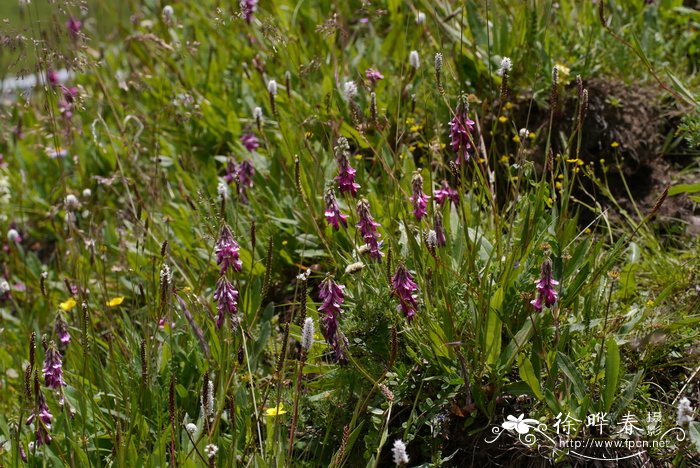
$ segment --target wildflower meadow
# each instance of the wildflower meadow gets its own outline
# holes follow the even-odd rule
[[[700,3],[694,0],[458,0],[121,0],[2,0],[0,8],[0,467],[269,467],[474,467],[700,467]]]

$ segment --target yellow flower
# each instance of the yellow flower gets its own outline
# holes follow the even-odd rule
[[[558,181],[555,184],[556,189],[561,190],[562,188],[562,183]]]
[[[268,408],[265,413],[266,415],[267,416],[273,417],[284,414],[288,411],[284,411],[284,405],[280,402],[278,406],[279,407],[274,407]]]
[[[414,125],[410,127],[410,131],[413,132],[417,132],[421,130],[423,126],[421,125]]]
[[[611,144],[611,146],[612,148],[616,148],[620,146],[620,143],[616,141],[613,141]]]
[[[505,108],[507,109],[511,109],[513,106],[514,105],[510,102],[508,102],[505,104]]]
[[[77,304],[76,300],[72,297],[59,304],[60,309],[67,312],[68,311],[72,310]]]
[[[648,306],[653,306],[654,304],[654,300],[650,299],[646,302],[647,307]]]
[[[512,140],[517,143],[521,143],[519,142],[521,141],[519,135],[514,135],[516,136],[513,136]]]
[[[576,159],[567,159],[566,162],[570,163],[574,163],[579,166],[583,166],[585,163],[584,161],[578,158],[574,158]]]
[[[120,296],[113,298],[106,302],[107,307],[115,307],[121,305],[125,298],[126,297]]]
[[[556,66],[560,75],[561,76],[565,78],[566,76],[567,78],[570,73],[570,68],[562,64],[558,63],[557,62]]]
[[[288,239],[287,241],[286,239],[282,241],[282,245],[287,245],[288,243]]]
[[[188,286],[184,287],[182,289],[183,292],[191,292],[192,290],[192,288]]]
[[[509,162],[509,156],[507,155],[503,155],[502,157],[501,155],[500,161],[501,163],[506,164]]]
[[[415,119],[410,117],[405,120],[405,123],[409,125],[414,123],[415,121]]]
[[[535,132],[530,132],[528,136],[531,139],[535,139],[537,135],[536,134]]]
[[[499,122],[503,123],[507,122],[507,117],[502,115],[503,116],[499,116],[498,121],[499,119]]]
[[[357,154],[356,156],[355,154],[355,159],[359,161],[362,160],[363,156],[361,154]]]

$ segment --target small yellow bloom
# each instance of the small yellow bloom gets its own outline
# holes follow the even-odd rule
[[[408,125],[413,124],[415,121],[415,119],[410,117],[406,119],[405,122]]]
[[[123,302],[125,298],[126,297],[120,296],[113,298],[106,302],[107,307],[114,307],[118,306],[123,303]]]
[[[499,116],[498,120],[500,121],[498,122],[504,123],[508,121],[507,117],[502,115],[503,116]]]
[[[529,138],[534,140],[536,137],[537,136],[535,132],[530,132],[528,136]]]
[[[413,132],[417,132],[421,130],[423,126],[421,125],[414,125],[410,127],[410,131]]]
[[[501,155],[500,161],[501,163],[506,164],[509,162],[509,156],[507,155],[503,155],[502,157]]]
[[[182,291],[188,293],[186,292],[191,292],[192,290],[192,288],[188,286],[187,286],[183,288],[182,287]]]
[[[616,141],[613,141],[611,144],[611,146],[612,148],[616,148],[620,146],[620,143]]]
[[[513,108],[513,104],[511,102],[507,102],[505,105],[506,110],[507,109],[511,109]]]
[[[288,243],[288,241],[287,240],[283,240],[282,243],[282,245],[287,245]]]
[[[355,159],[358,161],[362,160],[362,156],[361,154],[357,154],[356,156],[355,154]]]
[[[267,417],[268,416],[273,417],[287,413],[288,412],[284,410],[284,405],[280,402],[278,406],[279,407],[272,407],[267,409],[265,413]]]
[[[513,136],[512,140],[517,143],[520,143],[521,139],[520,139],[519,135],[514,135],[516,136]]]
[[[60,309],[67,312],[68,311],[72,310],[77,304],[76,300],[72,297],[59,304]]]
[[[646,302],[647,307],[648,306],[653,306],[654,304],[654,300],[650,299]]]
[[[564,174],[560,174],[562,173],[558,174],[557,178],[559,179],[563,179],[564,178]]]
[[[562,183],[558,181],[555,184],[555,188],[559,190],[563,189],[562,188]]]
[[[568,77],[568,76],[570,73],[570,68],[560,63],[557,63],[556,66],[558,69],[559,74],[563,77]]]

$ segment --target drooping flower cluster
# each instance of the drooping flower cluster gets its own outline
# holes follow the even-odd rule
[[[43,368],[43,374],[46,386],[55,390],[60,390],[66,384],[63,378],[62,359],[60,354],[56,347],[55,343],[52,340],[46,351]]]
[[[548,258],[542,263],[540,279],[534,283],[537,285],[536,298],[530,302],[537,312],[541,312],[544,305],[551,307],[555,304],[558,296],[554,287],[560,283],[552,277],[552,267],[551,260]]]
[[[234,330],[238,323],[237,308],[239,293],[225,275],[232,266],[233,272],[240,272],[242,268],[242,262],[240,259],[239,245],[235,240],[228,226],[225,223],[215,246],[215,253],[217,257],[217,264],[221,266],[219,279],[213,296],[217,306],[217,315],[216,324],[217,328],[222,328],[227,313],[230,317]]]
[[[380,235],[377,231],[377,227],[381,225],[375,221],[369,210],[369,202],[363,198],[357,203],[357,212],[359,220],[357,227],[359,229],[369,253],[370,257],[380,261],[384,254],[380,251],[381,243],[379,240]]]
[[[215,245],[215,253],[217,257],[217,264],[221,266],[221,274],[224,275],[231,266],[236,272],[240,272],[242,268],[242,262],[239,257],[239,252],[240,246],[235,240],[228,226],[224,225],[221,230],[220,236]]]
[[[449,199],[455,207],[459,202],[459,194],[455,189],[451,188],[447,180],[443,180],[441,187],[438,189],[434,190],[434,197],[436,202],[441,206]]]
[[[61,344],[65,346],[69,343],[71,338],[68,330],[68,326],[62,315],[63,314],[58,313],[56,318],[55,325],[55,330]]]
[[[214,293],[214,298],[217,303],[217,309],[218,313],[216,323],[218,329],[222,327],[227,312],[233,319],[237,313],[237,303],[239,295],[238,291],[234,287],[225,276],[221,276],[217,283],[216,289]]]
[[[350,166],[349,160],[350,152],[349,144],[346,138],[342,136],[338,138],[337,144],[334,149],[339,171],[338,176],[334,179],[338,182],[338,187],[341,193],[349,193],[353,196],[356,196],[360,185],[355,182],[356,170]]]
[[[468,106],[466,101],[463,97],[458,105],[453,119],[449,122],[451,143],[452,150],[457,154],[457,162],[458,164],[469,159],[469,155],[468,151],[471,147],[471,136],[475,122],[468,118]]]
[[[45,398],[38,386],[38,381],[35,380],[36,406],[26,421],[27,426],[35,422],[35,429],[36,447],[40,446],[44,444],[51,444],[52,439],[49,433],[53,416],[50,411]]]
[[[322,315],[320,318],[320,327],[323,335],[329,345],[333,351],[334,358],[336,361],[344,357],[341,349],[338,330],[338,322],[342,313],[342,305],[344,301],[344,295],[343,291],[345,286],[337,284],[334,280],[332,275],[329,274],[320,285],[319,298],[322,302],[318,309]]]
[[[255,170],[251,160],[247,159],[237,163],[231,159],[227,165],[226,172],[222,178],[229,184],[235,182],[237,185],[237,190],[241,200],[244,204],[248,202],[246,190],[253,187],[253,178]]]
[[[241,12],[246,22],[251,23],[254,15],[257,9],[258,0],[241,0],[240,3]]]
[[[429,198],[423,191],[423,179],[419,172],[416,171],[413,176],[412,181],[412,195],[410,199],[414,207],[414,215],[419,222],[427,213],[427,202]]]
[[[410,273],[403,263],[400,263],[392,279],[392,285],[394,293],[399,300],[398,310],[400,310],[406,318],[408,322],[412,321],[416,313],[418,305],[417,298],[418,286]]]
[[[345,227],[347,227],[347,221],[348,215],[341,213],[334,191],[333,187],[329,187],[327,190],[324,198],[325,202],[325,208],[324,215],[329,225],[333,226],[334,230],[339,230],[341,224]]]

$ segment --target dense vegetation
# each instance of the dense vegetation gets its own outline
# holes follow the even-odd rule
[[[106,2],[101,16],[81,2],[32,0],[5,12],[0,60],[10,77],[35,72],[39,82],[31,91],[2,90],[0,109],[0,264],[0,466],[325,466],[585,465],[593,458],[617,459],[618,466],[694,466],[699,462],[700,428],[693,411],[700,402],[698,337],[700,330],[699,158],[700,140],[700,10],[679,0],[599,2],[295,1]],[[562,440],[655,440],[678,427],[666,446],[571,449]],[[619,429],[634,414],[635,431]]]

